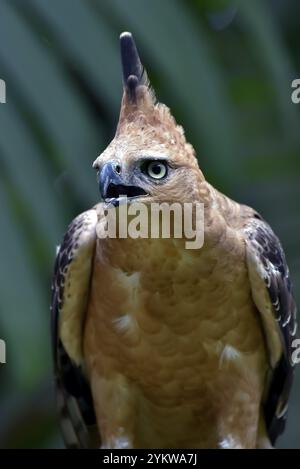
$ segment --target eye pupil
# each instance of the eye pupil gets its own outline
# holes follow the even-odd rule
[[[156,164],[152,166],[151,169],[153,173],[158,175],[159,174],[160,174],[162,170],[162,166],[158,164]]]

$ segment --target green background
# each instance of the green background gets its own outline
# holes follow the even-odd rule
[[[141,55],[159,100],[170,106],[178,122],[183,124],[188,138],[196,149],[200,166],[209,181],[238,201],[252,205],[269,221],[281,239],[287,255],[296,296],[299,300],[300,274],[299,230],[300,226],[299,195],[300,157],[299,106],[291,103],[291,81],[300,76],[300,2],[296,0],[240,0],[234,1],[190,0],[0,0],[0,77],[6,81],[8,102],[0,106],[0,338],[6,341],[8,362],[0,367],[0,447],[63,447],[54,402],[50,345],[49,320],[50,281],[55,250],[69,221],[77,214],[96,203],[99,198],[92,162],[112,139],[117,121],[122,90],[118,37],[121,31],[128,30],[134,34]],[[299,373],[296,373],[287,428],[279,443],[283,447],[299,447],[300,385]]]

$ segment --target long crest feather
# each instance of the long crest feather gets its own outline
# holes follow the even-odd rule
[[[129,97],[131,101],[135,102],[137,97],[137,91],[138,87],[143,86],[147,88],[155,103],[155,98],[154,93],[150,86],[149,80],[146,71],[141,62],[135,42],[133,37],[130,32],[123,32],[120,36],[120,44],[122,65],[123,79],[124,88],[126,93]]]

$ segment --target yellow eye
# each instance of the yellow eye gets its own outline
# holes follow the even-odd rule
[[[165,177],[167,173],[167,167],[165,163],[157,161],[153,161],[147,165],[147,174],[152,178],[157,179],[161,179]]]

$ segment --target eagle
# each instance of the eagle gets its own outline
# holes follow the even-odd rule
[[[168,107],[156,101],[131,33],[123,32],[120,37],[123,78],[123,93],[119,121],[114,139],[94,162],[102,201],[78,216],[71,222],[57,251],[52,287],[51,320],[55,383],[62,430],[68,448],[271,448],[284,429],[294,366],[292,355],[296,329],[296,310],[288,268],[280,241],[265,220],[253,209],[232,200],[211,185],[200,170],[194,149],[186,140],[183,128],[177,124]],[[104,215],[111,209],[119,210],[124,202],[127,207],[136,202],[149,206],[154,203],[202,204],[204,215],[204,243],[200,249],[187,249],[183,240],[172,235],[168,238],[102,236]]]

